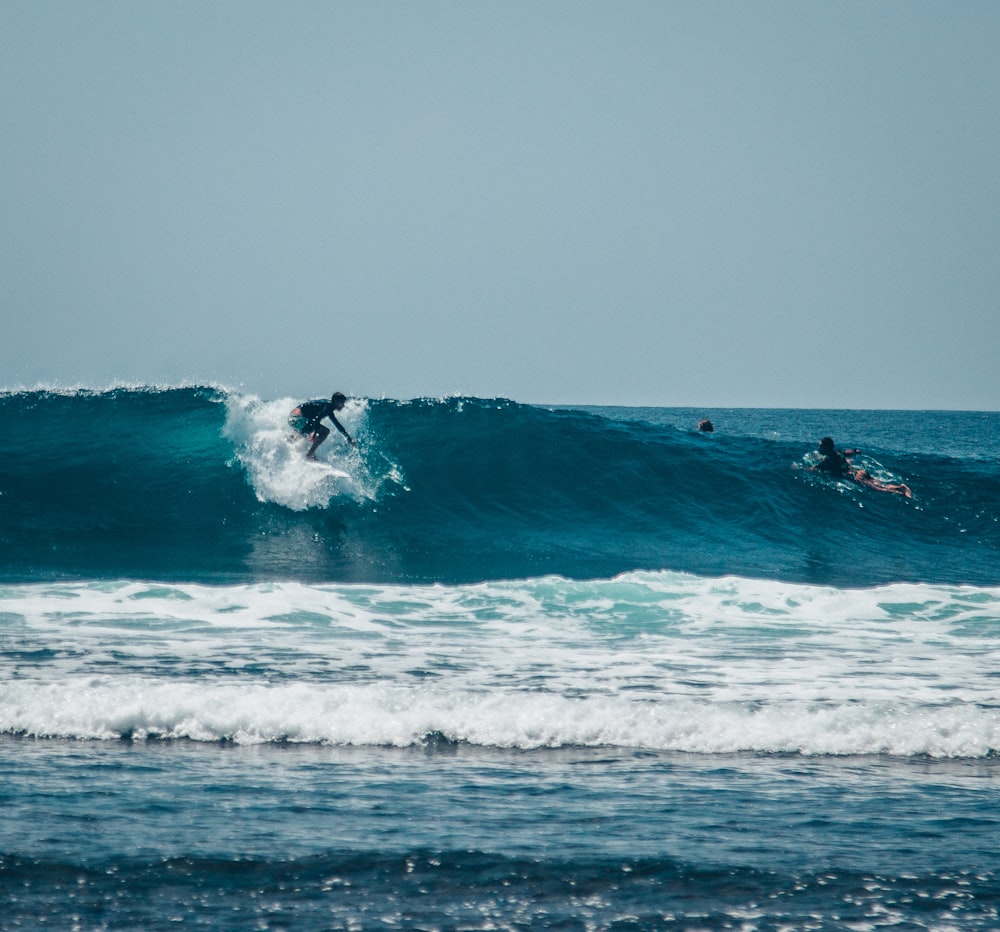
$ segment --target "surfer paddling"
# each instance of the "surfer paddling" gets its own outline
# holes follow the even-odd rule
[[[291,411],[288,418],[289,425],[300,435],[311,441],[311,445],[305,457],[315,459],[315,450],[329,437],[330,429],[320,422],[327,417],[353,448],[357,444],[336,417],[336,413],[342,410],[346,402],[346,396],[340,392],[335,392],[328,401],[321,399],[302,403]]]
[[[820,471],[837,478],[848,479],[875,490],[901,494],[908,498],[913,496],[910,488],[902,483],[887,483],[877,479],[864,469],[853,465],[849,458],[860,453],[860,449],[837,450],[832,437],[822,437],[818,449],[821,459],[814,465],[809,467],[810,471]]]

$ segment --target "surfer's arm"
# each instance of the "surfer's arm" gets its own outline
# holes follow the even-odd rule
[[[330,420],[336,428],[345,438],[352,447],[356,443],[333,413],[328,414]]]

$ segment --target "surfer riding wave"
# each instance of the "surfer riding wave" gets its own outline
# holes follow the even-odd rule
[[[304,402],[292,409],[288,417],[288,423],[296,433],[311,441],[311,445],[305,457],[313,460],[317,449],[326,439],[331,431],[320,422],[327,417],[344,437],[350,446],[354,447],[356,443],[336,417],[336,413],[343,409],[347,399],[342,392],[334,392],[329,401],[323,399]]]

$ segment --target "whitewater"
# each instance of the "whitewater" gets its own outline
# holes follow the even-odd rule
[[[341,417],[358,449],[332,435],[311,464],[284,421],[299,398],[264,399],[213,385],[0,392],[0,928],[162,929],[181,923],[218,928],[652,929],[995,928],[1000,922],[1000,560],[1000,413],[538,407],[504,399],[351,399]],[[912,500],[824,477],[807,469],[821,435],[853,448],[872,475],[911,485]],[[703,415],[716,424],[711,436],[695,429]],[[59,436],[57,456],[38,436]]]

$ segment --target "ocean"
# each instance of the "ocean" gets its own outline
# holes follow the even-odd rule
[[[264,399],[214,385],[0,392],[0,929],[246,929],[607,930],[994,929],[1000,926],[1000,413],[546,406],[480,398],[350,399],[342,417],[358,448],[333,433],[311,464],[284,421],[298,398]],[[854,448],[871,475],[911,487],[911,499],[823,476],[806,468],[822,435]],[[714,434],[696,431],[700,417],[712,418]]]

